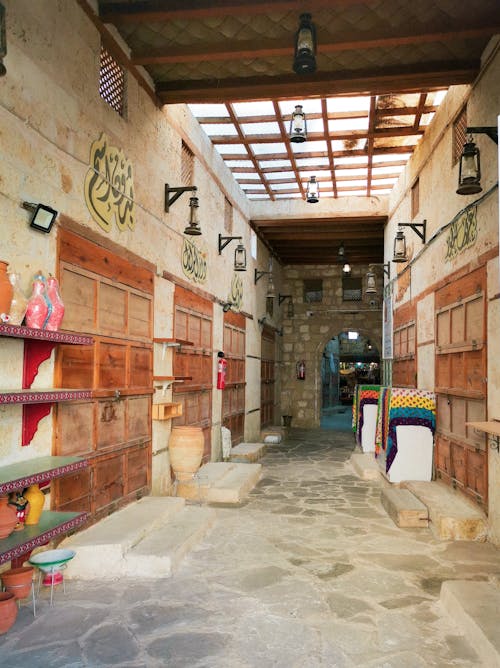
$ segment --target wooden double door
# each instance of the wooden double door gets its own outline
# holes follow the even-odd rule
[[[56,455],[76,455],[88,458],[90,466],[78,474],[53,481],[54,507],[63,510],[86,510],[96,519],[110,513],[116,508],[149,492],[151,484],[151,423],[153,300],[154,273],[151,266],[139,259],[115,253],[69,230],[59,229],[59,273],[62,297],[66,307],[63,329],[90,334],[94,337],[94,345],[89,347],[60,346],[56,368],[58,386],[72,388],[90,388],[94,391],[92,400],[58,405],[57,410],[56,433],[54,450]]]

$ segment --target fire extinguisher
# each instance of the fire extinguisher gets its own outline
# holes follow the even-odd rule
[[[296,367],[297,375],[297,379],[300,380],[305,380],[305,372],[306,368],[304,360],[300,360],[302,361],[297,362]]]
[[[218,361],[217,384],[217,389],[224,389],[225,387],[226,374],[227,362],[222,351],[218,352]]]

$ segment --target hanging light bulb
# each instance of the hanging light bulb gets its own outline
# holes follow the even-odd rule
[[[306,201],[309,203],[315,203],[319,201],[319,186],[316,180],[316,176],[311,176],[307,186],[306,197]]]
[[[394,240],[394,245],[393,262],[398,263],[406,262],[408,261],[406,245],[406,239],[403,230],[400,228],[398,228],[396,236]]]
[[[291,118],[289,136],[291,142],[301,143],[307,140],[307,127],[305,114],[302,109],[302,105],[296,105],[296,106]]]
[[[344,275],[349,275],[351,272],[351,268],[349,263],[347,262],[345,262],[345,263],[342,270]]]
[[[184,234],[194,236],[200,235],[202,234],[198,219],[198,215],[199,201],[197,197],[190,197],[189,203],[190,211],[190,218],[188,226],[184,229]]]
[[[473,140],[471,135],[468,140],[464,145],[463,151],[460,158],[459,173],[459,184],[457,190],[457,194],[466,195],[480,193],[482,189],[480,182],[481,175],[480,168],[480,152]]]

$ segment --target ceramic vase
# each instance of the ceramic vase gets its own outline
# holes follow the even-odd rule
[[[44,296],[45,286],[41,280],[33,280],[33,291],[27,305],[26,316],[26,326],[37,329],[42,329],[48,316],[48,307]]]
[[[25,520],[25,525],[34,525],[38,524],[42,513],[45,500],[45,496],[37,484],[34,484],[29,487],[23,495],[25,499],[27,499],[29,503],[29,510]]]
[[[47,323],[52,311],[52,304],[48,295],[47,290],[47,282],[44,274],[40,270],[34,275],[33,280],[37,280],[43,282],[43,289],[42,294],[47,306],[47,314],[45,320],[43,324],[42,329],[46,328]]]
[[[2,573],[1,578],[5,591],[12,593],[16,599],[23,599],[31,594],[34,568],[30,566],[24,566],[19,568],[12,568]]]
[[[57,331],[59,328],[63,319],[65,310],[64,304],[60,295],[59,284],[56,278],[50,275],[46,283],[47,287],[46,288],[47,295],[51,303],[52,308],[47,321],[46,328],[48,330]]]
[[[25,316],[28,300],[20,288],[20,275],[17,273],[9,273],[9,279],[13,289],[13,295],[10,308],[9,317],[9,324],[17,325],[21,325]]]
[[[7,273],[8,262],[0,260],[0,320],[8,321],[13,293],[13,289]]]
[[[9,500],[7,496],[0,497],[0,539],[3,539],[10,535],[14,530],[17,524],[18,520],[15,508],[8,504]]]
[[[0,595],[0,634],[6,633],[13,625],[17,617],[18,609],[14,595],[9,592],[2,592]]]
[[[172,428],[169,440],[169,446],[170,464],[178,481],[186,481],[191,480],[198,469],[201,463],[204,447],[204,436],[201,428],[192,426],[179,426]]]

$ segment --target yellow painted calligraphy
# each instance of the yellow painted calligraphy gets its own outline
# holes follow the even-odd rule
[[[198,248],[194,243],[186,238],[184,238],[183,243],[181,263],[184,274],[196,283],[205,283],[207,276],[207,253]]]

